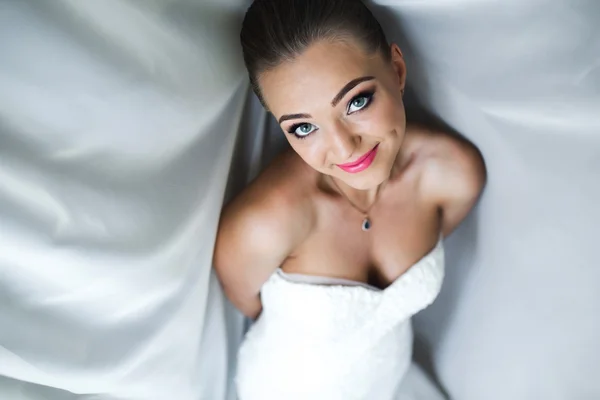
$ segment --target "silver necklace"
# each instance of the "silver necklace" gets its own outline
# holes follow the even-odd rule
[[[369,216],[370,211],[377,202],[379,197],[380,190],[382,185],[380,185],[377,189],[373,203],[369,207],[368,209],[364,210],[355,205],[349,198],[341,189],[332,177],[332,181],[338,190],[353,208],[360,212],[364,216],[362,223],[361,228],[364,232],[370,230],[372,226],[372,222]]]

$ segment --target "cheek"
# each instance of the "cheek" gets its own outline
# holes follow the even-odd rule
[[[390,101],[390,99],[386,99],[386,103],[382,102],[374,108],[373,112],[370,114],[368,124],[368,132],[372,132],[373,134],[386,135],[404,126],[404,110],[402,105],[397,105],[394,101]]]
[[[316,169],[321,168],[324,161],[324,155],[322,147],[319,144],[317,138],[312,137],[306,138],[308,139],[299,140],[293,137],[288,137],[288,141],[293,149],[307,164]]]
[[[400,129],[397,127],[404,127],[405,123],[405,114],[404,105],[401,97],[397,99],[394,97],[390,97],[389,101],[387,102],[386,107],[381,116],[382,120],[388,125],[391,130]]]

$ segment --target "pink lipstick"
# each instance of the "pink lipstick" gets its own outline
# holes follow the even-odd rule
[[[357,173],[362,171],[366,169],[371,165],[374,160],[376,156],[379,144],[378,143],[375,147],[355,161],[349,163],[341,164],[336,165],[346,172],[351,173]]]

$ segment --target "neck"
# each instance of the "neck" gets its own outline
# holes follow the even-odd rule
[[[333,182],[332,186],[334,190],[341,193],[340,194],[348,199],[354,205],[364,210],[369,208],[377,201],[378,193],[388,180],[372,188],[362,190],[351,187],[342,181],[333,177],[329,177]]]

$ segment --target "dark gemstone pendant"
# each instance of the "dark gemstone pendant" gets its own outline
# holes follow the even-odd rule
[[[365,217],[362,224],[362,230],[364,231],[368,231],[371,227],[371,222],[368,217]]]

